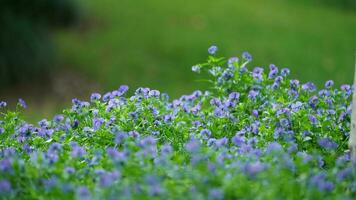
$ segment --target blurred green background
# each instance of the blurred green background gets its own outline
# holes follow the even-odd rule
[[[94,91],[103,92],[117,88],[121,84],[128,84],[132,90],[141,86],[155,88],[168,93],[173,98],[205,86],[194,81],[200,77],[191,72],[191,66],[206,59],[208,47],[213,43],[219,47],[218,55],[229,56],[239,56],[244,51],[249,51],[254,58],[250,67],[259,66],[267,68],[269,64],[273,63],[280,67],[290,67],[293,77],[305,81],[313,81],[321,87],[326,80],[333,79],[338,84],[351,83],[353,76],[356,51],[356,0],[350,0],[196,0],[192,1],[180,0],[173,1],[159,0],[75,0],[67,2],[65,9],[58,7],[67,13],[66,17],[72,21],[71,25],[55,29],[51,26],[41,32],[49,41],[39,41],[38,45],[50,43],[51,51],[43,50],[43,61],[48,58],[47,64],[35,64],[34,66],[47,66],[33,75],[26,72],[24,78],[21,70],[17,70],[19,77],[3,85],[0,94],[3,100],[14,101],[19,97],[25,98],[30,106],[26,113],[29,120],[37,120],[43,117],[49,117],[70,104],[70,99],[75,97],[86,98]],[[2,70],[2,77],[7,77],[6,72]],[[17,38],[11,38],[15,42]],[[50,2],[57,0],[46,0]]]

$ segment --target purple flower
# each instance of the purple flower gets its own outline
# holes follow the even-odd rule
[[[2,159],[4,160],[0,160],[0,171],[6,171],[4,172],[11,170],[12,168],[12,164],[10,160],[11,159]]]
[[[317,118],[313,115],[308,115],[308,118],[311,123],[311,124],[316,125],[318,122]]]
[[[104,94],[102,100],[103,98],[104,103],[105,102],[109,101],[112,97],[112,96],[111,92],[107,92],[109,93]]]
[[[296,102],[291,104],[291,106],[290,106],[293,112],[297,112],[302,108],[303,104],[302,102],[298,101]]]
[[[270,71],[276,71],[274,70],[278,71],[277,65],[276,67],[274,64],[270,64],[269,67]]]
[[[304,138],[308,136],[311,136],[311,132],[306,130],[306,131],[303,132],[302,137]]]
[[[9,181],[5,180],[0,180],[0,194],[2,193],[6,193],[11,191],[11,183]]]
[[[0,101],[0,108],[5,108],[7,105],[7,103],[3,101]]]
[[[218,139],[215,141],[215,146],[219,148],[227,145],[228,141],[229,140],[225,137]]]
[[[129,112],[128,115],[135,120],[139,119],[138,118],[138,116],[137,112]]]
[[[54,121],[57,123],[59,123],[64,120],[64,116],[62,115],[57,115],[54,117]]]
[[[38,122],[38,125],[43,128],[47,128],[49,126],[49,122],[45,119],[42,119],[42,120]]]
[[[248,98],[253,99],[251,100],[256,100],[256,97],[259,95],[259,91],[254,90],[250,90],[249,95],[248,93]]]
[[[284,118],[280,119],[280,122],[278,122],[282,125],[281,126],[286,128],[289,127],[290,124],[288,119]]]
[[[22,98],[18,99],[18,105],[23,108],[27,108],[27,106],[26,102],[22,99],[20,99]]]
[[[252,61],[252,57],[250,53],[248,52],[243,52],[242,54],[242,58],[249,62]]]
[[[254,110],[256,109],[252,110],[252,115],[256,118],[260,117],[259,116],[259,114],[258,110]]]
[[[276,77],[278,73],[278,69],[275,65],[271,64],[270,67],[270,71],[268,77],[270,79],[274,79],[275,77],[275,75]]]
[[[302,85],[302,89],[308,92],[314,92],[316,89],[316,85],[315,87],[314,83],[310,82],[308,82]]]
[[[331,94],[329,90],[323,89],[319,91],[318,94],[319,96],[324,97],[329,97]]]
[[[259,81],[261,81],[263,78],[263,68],[257,67],[255,67],[253,71],[252,75],[254,79],[254,80]]]
[[[318,185],[318,186],[320,190],[329,192],[332,191],[335,187],[334,183],[333,183],[330,181],[323,181],[325,182],[320,182]]]
[[[290,87],[294,89],[298,88],[300,83],[299,80],[290,80]]]
[[[52,152],[59,151],[62,149],[62,145],[56,142],[54,142],[49,146],[48,150]]]
[[[298,148],[298,144],[297,144],[293,142],[292,142],[288,148],[288,153],[290,154],[296,152],[297,152]]]
[[[269,143],[266,149],[266,153],[269,154],[275,152],[279,152],[283,150],[283,147],[277,142],[273,142]]]
[[[48,131],[48,130],[44,128],[42,128],[38,130],[38,136],[43,137],[47,136],[48,134],[49,136],[49,137],[53,134],[49,132]]]
[[[325,172],[320,172],[315,175],[311,177],[310,182],[315,185],[319,182],[322,181],[324,181],[327,175]]]
[[[141,147],[150,146],[156,145],[156,139],[152,136],[148,136],[144,138],[140,141],[140,145]]]
[[[316,108],[316,104],[318,103],[318,97],[316,96],[312,96],[309,100],[308,102],[309,104],[312,108]]]
[[[23,145],[23,146],[22,150],[23,148],[23,152],[25,152],[29,154],[34,150],[34,148],[27,144]]]
[[[222,73],[221,77],[226,80],[228,80],[234,77],[234,74],[231,70],[227,69]]]
[[[336,113],[336,111],[332,109],[328,110],[327,109],[327,113],[331,115],[335,115]]]
[[[173,149],[171,145],[170,144],[166,144],[161,147],[161,151],[162,155],[168,155],[168,154],[172,153]]]
[[[120,132],[116,134],[114,141],[117,145],[118,144],[122,143],[122,142],[127,136],[128,135],[124,132]]]
[[[294,89],[290,89],[288,92],[288,96],[291,98],[296,99],[299,95],[299,93]]]
[[[72,154],[71,152],[72,157],[76,158],[80,157],[79,158],[84,156],[86,154],[86,150],[82,147],[78,145],[75,145],[72,149]]]
[[[186,142],[185,149],[189,152],[195,152],[199,150],[200,146],[200,144],[201,144],[199,140],[195,139],[191,139],[190,142],[189,140],[187,144]]]
[[[72,167],[66,167],[64,171],[68,174],[74,174],[75,173],[75,169]]]
[[[260,67],[256,67],[253,69],[253,73],[256,74],[262,74],[264,70],[264,69]]]
[[[329,88],[328,89],[332,87],[334,84],[335,83],[331,80],[328,80],[325,84],[325,88]]]
[[[341,87],[340,87],[342,91],[343,91],[347,92],[351,90],[351,89],[350,85],[344,84],[345,85],[341,85]]]
[[[237,57],[231,57],[230,59],[229,57],[228,64],[229,66],[233,66],[234,64],[238,64],[239,60],[239,58]]]
[[[220,107],[222,104],[220,100],[221,99],[215,98],[214,98],[210,100],[210,104],[217,107]]]
[[[43,184],[46,189],[46,190],[50,190],[52,188],[56,186],[57,182],[57,178],[53,176],[51,177],[43,180]]]
[[[335,186],[334,185],[332,182],[326,180],[326,174],[324,172],[320,172],[322,173],[317,174],[310,179],[310,183],[314,186],[318,188],[321,191],[325,191],[329,192],[333,190]]]
[[[92,96],[90,98],[91,102],[97,101],[101,99],[101,95],[98,93],[94,93],[90,95]]]
[[[49,164],[52,164],[58,161],[59,157],[57,151],[52,151],[48,150],[45,155],[45,157]]]
[[[113,159],[114,160],[118,158],[119,153],[115,148],[109,147],[106,149],[107,154],[112,158],[110,159]]]
[[[114,171],[115,172],[106,172],[100,176],[100,178],[99,183],[101,187],[107,187],[111,185],[119,178],[120,174],[118,172]]]
[[[77,198],[80,200],[90,200],[91,198],[90,199],[90,194],[89,190],[85,187],[79,187],[76,191]]]
[[[257,162],[251,163],[247,163],[244,167],[244,172],[249,175],[249,176],[254,177],[259,173],[265,169],[267,167],[264,164],[258,161]]]
[[[281,75],[284,76],[288,76],[290,74],[290,70],[287,68],[283,68],[281,71]]]
[[[159,97],[160,96],[160,92],[157,90],[152,90],[150,91],[149,92],[149,97]]]
[[[211,131],[207,129],[203,129],[202,131],[201,129],[200,135],[204,136],[211,137]]]
[[[74,120],[72,123],[71,127],[74,129],[76,129],[79,125],[80,121],[79,123],[79,120],[75,119]]]
[[[154,185],[150,185],[149,188],[149,193],[151,196],[155,196],[163,192],[163,188],[158,184],[152,184]]]
[[[335,150],[338,146],[338,144],[333,140],[329,138],[321,138],[318,140],[318,144],[322,147],[327,150]]]
[[[212,146],[215,144],[216,140],[215,138],[209,138],[207,142],[207,146],[211,147]]]
[[[280,127],[279,127],[275,129],[274,132],[273,137],[274,139],[278,139],[280,136],[282,132],[283,134],[284,129]]]
[[[211,200],[223,200],[224,198],[224,194],[222,190],[218,188],[212,188],[214,189],[210,189],[208,194],[208,198],[206,199]]]
[[[214,45],[210,47],[209,46],[208,52],[209,54],[214,55],[218,49],[218,47]]]
[[[336,174],[336,177],[337,181],[341,182],[351,175],[354,169],[353,167],[348,167],[340,171]]]
[[[257,134],[258,134],[259,130],[259,121],[255,121],[257,122],[252,123],[250,127],[252,133]]]
[[[72,100],[72,104],[74,105],[78,105],[78,107],[81,103],[81,101],[79,99],[75,98],[73,99]]]
[[[110,147],[108,147],[106,151],[108,155],[109,155],[112,160],[117,161],[125,161],[126,159],[126,153],[124,152],[118,151],[117,149]]]
[[[291,130],[286,131],[286,134],[283,135],[283,137],[284,141],[289,142],[294,142],[295,141],[294,132]]]
[[[163,120],[164,120],[165,123],[170,123],[173,119],[173,115],[171,114],[167,114],[169,115],[165,115]]]
[[[111,116],[109,120],[108,119],[105,125],[106,129],[107,128],[111,126],[114,125],[115,121],[116,121],[116,117],[115,116]]]
[[[129,89],[130,88],[126,85],[121,85],[117,91],[118,91],[120,95],[118,96],[121,96],[126,93]]]
[[[249,138],[248,143],[248,145],[254,146],[258,143],[258,139],[255,137],[251,137],[253,138]]]
[[[313,157],[305,152],[299,152],[298,151],[297,156],[302,159],[304,163],[306,163],[310,162],[313,158]]]
[[[322,168],[323,167],[325,163],[322,156],[318,155],[316,158],[317,163],[319,168]]]
[[[223,112],[222,108],[215,108],[214,111],[214,115],[217,117],[223,117],[224,115],[224,110]]]
[[[245,144],[245,137],[238,134],[236,134],[233,138],[232,136],[231,142],[236,146],[243,146],[241,145]]]
[[[240,93],[236,92],[233,92],[229,94],[229,99],[232,100],[238,100],[240,96]]]
[[[102,118],[94,118],[93,121],[93,130],[96,131],[101,127],[104,122],[104,119]]]
[[[292,158],[293,157],[291,157],[287,154],[283,154],[282,159],[283,159],[283,163],[286,168],[293,172],[295,172],[296,168],[296,167]]]
[[[137,138],[141,135],[136,131],[131,131],[127,133],[129,134],[128,135],[134,138]]]
[[[349,162],[350,160],[350,156],[349,154],[345,154],[340,156],[336,159],[336,164],[337,166],[341,166]]]
[[[282,76],[277,76],[275,79],[274,84],[277,84],[278,85],[282,82],[283,78]]]

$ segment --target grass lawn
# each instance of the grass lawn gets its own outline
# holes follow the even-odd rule
[[[293,76],[304,81],[312,80],[320,85],[329,79],[334,79],[337,84],[351,83],[354,66],[356,50],[356,12],[325,6],[317,6],[294,1],[271,0],[267,1],[249,0],[200,0],[188,1],[144,0],[140,1],[124,0],[77,0],[87,19],[75,30],[64,31],[56,35],[56,40],[63,65],[82,71],[99,82],[104,90],[114,89],[121,84],[127,84],[132,88],[144,86],[160,89],[175,97],[201,87],[195,80],[197,76],[190,72],[191,66],[205,58],[207,53],[206,49],[212,44],[218,45],[220,54],[235,56],[247,50],[256,58],[252,64],[258,66],[269,67],[261,64],[273,63],[280,67],[289,67],[292,71]]]

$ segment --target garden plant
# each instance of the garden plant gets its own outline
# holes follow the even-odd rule
[[[248,66],[253,57],[246,51],[240,58],[234,57],[227,59],[217,56],[217,46],[211,46],[208,50],[209,56],[205,63],[194,65],[191,70],[201,74],[210,87],[207,91],[197,91],[173,100],[166,94],[150,88],[138,88],[133,96],[127,96],[128,86],[124,85],[113,91],[105,94],[93,93],[88,101],[73,99],[73,105],[52,119],[44,119],[35,124],[30,124],[23,120],[20,113],[26,108],[26,104],[21,98],[15,110],[7,109],[6,102],[1,102],[0,131],[0,198],[5,199],[268,199],[354,199],[356,195],[356,159],[351,158],[349,148],[352,89],[351,85],[342,85],[339,90],[331,80],[326,82],[324,87],[318,90],[312,82],[302,83],[297,80],[289,78],[290,70],[286,68],[280,69],[272,64],[266,69],[258,67],[252,68]]]

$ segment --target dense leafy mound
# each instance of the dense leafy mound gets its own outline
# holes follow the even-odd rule
[[[193,66],[194,72],[209,72],[212,88],[206,92],[197,91],[170,102],[168,95],[146,88],[137,89],[134,96],[127,98],[123,96],[129,87],[123,86],[102,96],[96,93],[92,94],[89,102],[73,99],[73,107],[56,116],[51,120],[44,119],[36,125],[28,124],[20,118],[20,108],[26,106],[24,101],[19,102],[17,111],[5,111],[1,114],[0,143],[0,196],[4,198],[39,199],[63,198],[69,199],[246,199],[351,199],[356,196],[356,170],[349,155],[347,144],[349,134],[352,88],[348,85],[342,85],[341,90],[334,88],[332,80],[327,82],[324,89],[318,91],[313,83],[300,84],[298,80],[289,80],[289,69],[279,69],[272,64],[268,73],[258,66],[251,71],[246,66],[252,59],[248,53],[243,54],[241,60],[237,58],[224,59],[215,56],[218,47],[212,46],[209,50],[210,55],[206,63]],[[5,107],[6,103],[2,102],[0,107]]]

